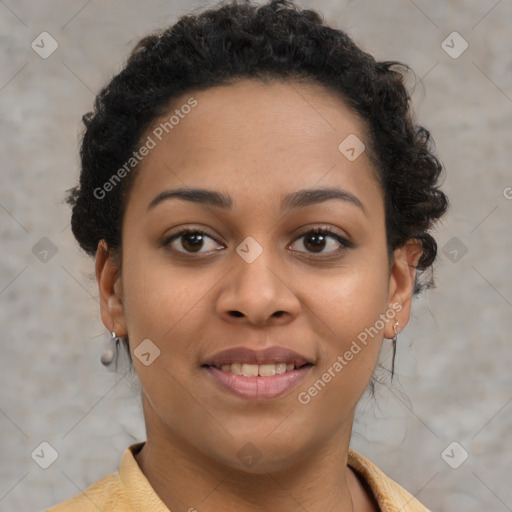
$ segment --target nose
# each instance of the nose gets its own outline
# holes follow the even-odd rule
[[[231,322],[244,323],[261,326],[268,325],[283,325],[290,322],[300,313],[300,302],[293,288],[283,262],[278,262],[269,249],[265,249],[255,260],[249,263],[237,254],[234,255],[234,266],[226,277],[217,302],[217,312],[223,319]]]

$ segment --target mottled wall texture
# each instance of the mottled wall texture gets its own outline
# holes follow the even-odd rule
[[[376,401],[365,395],[360,404],[351,444],[435,511],[502,512],[512,509],[511,462],[512,440],[512,273],[509,261],[512,253],[512,4],[511,0],[453,1],[431,0],[310,0],[301,4],[321,11],[328,22],[347,31],[362,47],[380,59],[396,59],[410,64],[417,76],[410,79],[417,118],[433,133],[438,154],[447,171],[444,186],[452,206],[435,233],[439,244],[439,259],[435,268],[437,287],[414,301],[413,318],[399,340],[396,363],[397,379],[376,387]],[[93,261],[79,251],[70,232],[69,209],[63,202],[65,191],[74,185],[78,171],[78,150],[82,114],[90,110],[95,93],[119,68],[136,41],[148,32],[174,22],[181,14],[207,6],[205,0],[108,0],[7,0],[0,2],[0,89],[1,163],[0,214],[1,225],[0,511],[38,511],[69,498],[116,468],[126,446],[146,437],[137,383],[105,369],[98,360],[110,337],[100,320],[97,288],[93,277]],[[389,368],[390,344],[385,340],[381,364]]]

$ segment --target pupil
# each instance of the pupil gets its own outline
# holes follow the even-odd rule
[[[202,241],[203,235],[199,234],[189,234],[184,236],[182,244],[184,248],[188,250],[191,248],[192,251],[200,249],[202,247],[203,239]]]
[[[325,237],[321,234],[317,233],[313,233],[315,234],[312,234],[308,237],[305,239],[308,241],[314,240],[312,244],[305,244],[307,245],[305,246],[310,245],[313,247],[313,250],[321,249],[319,250],[321,251],[325,245]]]

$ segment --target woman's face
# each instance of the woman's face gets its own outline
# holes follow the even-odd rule
[[[282,468],[349,438],[356,404],[365,391],[376,365],[383,337],[393,337],[393,325],[398,319],[400,331],[407,324],[415,270],[408,267],[419,257],[418,246],[408,245],[395,252],[397,261],[390,273],[387,254],[383,195],[363,147],[367,140],[361,120],[337,97],[321,86],[244,80],[235,85],[186,94],[175,103],[172,112],[155,122],[142,139],[150,149],[142,160],[129,197],[122,228],[122,271],[119,277],[101,249],[97,265],[106,327],[128,335],[134,364],[141,383],[149,438],[152,432],[217,461],[256,472]],[[187,199],[170,193],[178,189],[189,195]],[[247,464],[246,455],[258,464]],[[193,233],[179,236],[184,229]]]

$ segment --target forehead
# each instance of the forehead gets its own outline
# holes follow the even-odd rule
[[[149,202],[165,188],[185,187],[214,189],[228,193],[233,199],[235,210],[249,199],[253,202],[262,201],[300,189],[319,187],[340,186],[358,196],[366,196],[371,201],[379,198],[380,190],[374,178],[374,171],[365,150],[356,160],[347,157],[345,140],[358,151],[367,143],[364,123],[344,102],[340,97],[321,85],[279,81],[239,80],[235,84],[188,92],[174,101],[168,113],[154,121],[142,139],[150,137],[155,145],[140,164],[136,181],[136,198]]]

